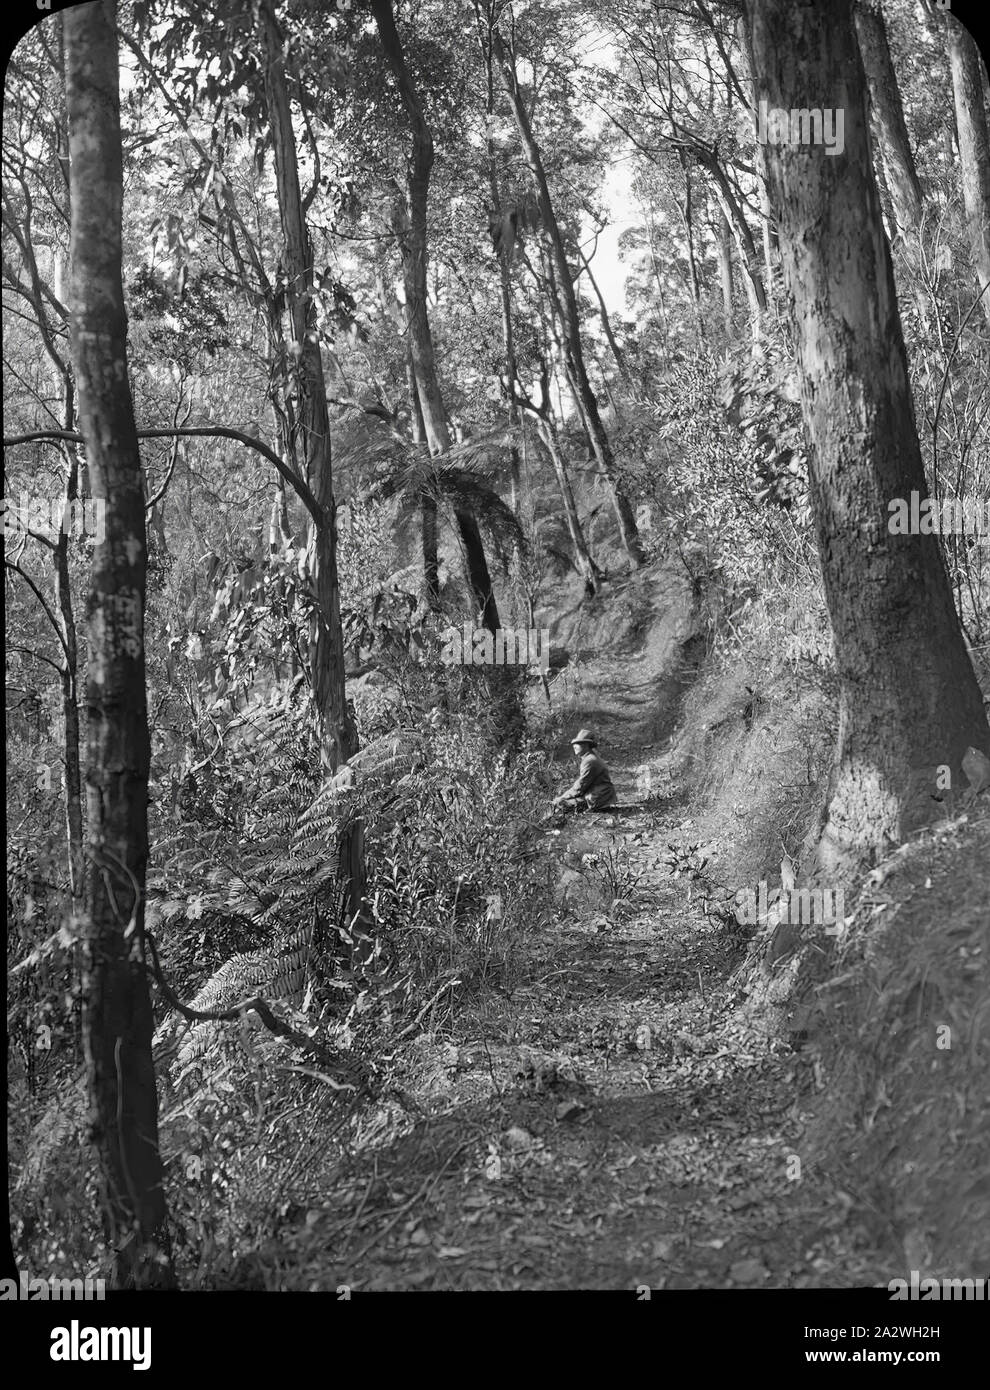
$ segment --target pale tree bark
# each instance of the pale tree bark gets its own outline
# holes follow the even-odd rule
[[[510,428],[513,432],[513,441],[510,451],[510,468],[511,506],[517,515],[521,504],[520,491],[520,456],[515,437],[520,421],[519,408],[514,395],[514,383],[517,377],[510,270],[507,250],[501,245],[498,249],[500,302],[504,363],[504,380],[507,384],[507,409]],[[500,197],[492,149],[489,141],[489,178],[494,213],[500,213]]]
[[[82,809],[81,735],[78,698],[78,644],[68,562],[68,533],[64,527],[56,538],[55,553],[56,588],[63,652],[60,676],[64,730],[63,743],[65,763],[64,803],[66,822],[70,894],[75,912],[83,903],[84,857],[84,833]],[[67,462],[65,498],[69,512],[78,499],[79,464],[75,449],[67,444],[65,451]],[[63,423],[66,430],[73,430],[75,423],[74,383],[68,375],[63,402]]]
[[[90,589],[88,663],[87,863],[83,984],[83,1036],[90,1104],[91,1134],[98,1158],[104,1227],[114,1253],[113,1282],[118,1287],[151,1288],[173,1284],[157,1125],[157,1102],[151,1047],[153,1020],[146,973],[143,923],[146,867],[148,858],[147,800],[150,751],[145,688],[144,617],[147,555],[141,466],[127,370],[121,229],[123,182],[119,107],[115,0],[68,8],[63,17],[67,114],[69,133],[72,283],[70,337],[81,424],[93,493],[106,501],[106,535],[95,548]]]
[[[579,259],[587,276],[596,300],[600,319],[610,351],[622,378],[626,385],[630,388],[633,384],[624,353],[618,344],[604,298],[592,269],[589,258],[578,248]]]
[[[640,207],[647,233],[650,261],[653,273],[662,330],[659,348],[661,362],[666,364],[667,354],[667,345],[670,340],[669,322],[666,307],[663,276],[658,258],[656,229],[652,208],[642,201]]]
[[[500,251],[500,300],[504,358],[508,397],[507,408],[509,424],[514,436],[510,449],[510,502],[513,512],[518,515],[521,505],[521,465],[519,449],[515,438],[521,422],[518,405],[514,397],[513,384],[518,376],[516,359],[510,278],[506,257]]]
[[[948,49],[953,89],[964,205],[971,252],[982,298],[981,303],[985,318],[990,322],[990,242],[990,144],[983,88],[984,70],[978,50],[968,32],[953,15],[946,16]]]
[[[548,242],[554,266],[570,371],[573,376],[581,409],[598,463],[613,500],[623,547],[635,567],[644,564],[645,558],[631,505],[616,480],[613,452],[599,412],[598,403],[587,373],[576,294],[540,151],[518,81],[513,55],[507,53],[498,27],[490,28],[490,44],[517,128],[525,157],[537,192],[542,228]]]
[[[872,144],[875,151],[874,162],[874,171],[885,229],[888,234],[888,239],[893,243],[898,235],[898,226],[893,199],[888,183],[882,154],[883,140],[879,122],[875,112],[871,110],[870,119],[870,131]]]
[[[3,227],[19,250],[26,284],[5,257],[4,276],[35,315],[41,345],[56,373],[60,385],[63,429],[70,432],[76,427],[76,397],[71,365],[60,346],[67,317],[64,300],[67,271],[64,253],[53,247],[54,271],[51,286],[43,280],[36,253],[35,232],[38,216],[33,208],[26,173],[26,152],[5,151],[5,172],[21,186],[24,220],[16,220],[14,199],[3,199]],[[63,786],[69,885],[73,911],[81,911],[83,888],[83,840],[81,742],[78,700],[78,643],[69,567],[69,534],[61,527],[51,544],[55,581],[56,624],[62,656],[59,666],[65,770]],[[62,86],[52,104],[51,146],[63,177],[51,191],[59,219],[68,227],[68,147]],[[66,443],[62,453],[65,461],[64,499],[70,510],[79,497],[80,474],[85,475],[85,459],[80,459],[78,447]],[[60,26],[56,26],[53,46],[42,39],[42,47],[60,83],[64,64]]]
[[[50,551],[55,577],[55,606],[51,607],[17,560],[5,555],[5,569],[22,576],[41,603],[56,635],[62,659],[54,664],[59,677],[63,726],[63,751],[65,771],[63,783],[69,894],[73,913],[81,913],[84,906],[84,833],[82,809],[81,741],[78,698],[78,644],[69,568],[69,530],[62,526],[53,537],[40,533],[31,534]],[[74,450],[70,447],[65,450],[67,466],[63,503],[71,511],[78,498],[79,465]],[[63,420],[74,421],[72,375],[66,373],[63,401]]]
[[[775,270],[778,266],[778,234],[769,198],[766,147],[757,140],[754,147],[754,157],[758,180],[758,192],[761,208],[761,222],[760,229],[763,253],[767,303],[773,305],[775,297]],[[754,62],[751,21],[745,3],[740,10],[737,25],[737,41],[744,88],[750,95],[750,106],[753,129],[756,130],[758,97],[754,80]]]
[[[546,287],[545,300],[550,313],[544,315],[545,330],[553,342],[554,376],[558,384],[558,409],[562,419],[564,415],[564,397],[560,382],[561,372],[568,389],[570,399],[574,404],[580,417],[591,456],[600,462],[601,456],[595,446],[594,429],[568,347],[566,329],[560,309],[561,299],[557,289],[557,273],[554,261],[542,248],[540,257],[542,274],[538,283]],[[547,364],[545,359],[541,362],[544,384],[544,399],[549,402],[548,386],[546,382]],[[602,575],[599,571],[588,588],[592,593]],[[602,372],[607,398],[612,402],[605,378]]]
[[[277,476],[273,489],[272,501],[269,516],[269,554],[279,554],[293,540],[289,521],[287,499],[284,480]]]
[[[870,129],[877,156],[874,166],[881,206],[891,241],[899,240],[902,254],[906,256],[906,279],[922,326],[926,332],[930,330],[930,304],[925,293],[918,263],[918,239],[923,217],[922,194],[906,126],[900,92],[889,47],[886,25],[879,0],[855,0],[854,19],[859,48],[868,85]]]
[[[325,376],[317,326],[313,279],[313,257],[300,187],[297,155],[286,76],[283,40],[274,12],[273,0],[259,0],[256,13],[263,60],[264,93],[270,123],[287,282],[286,298],[292,330],[290,354],[296,364],[289,369],[297,387],[296,439],[306,482],[317,502],[319,516],[311,518],[306,566],[315,592],[310,628],[310,656],[314,696],[320,724],[324,760],[332,771],[358,751],[357,730],[345,696],[345,670],[336,549],[336,507],[333,490],[331,443]]]
[[[569,536],[571,541],[575,568],[584,581],[587,595],[593,597],[605,575],[592,557],[581,523],[560,441],[551,394],[551,378],[558,375],[552,370],[546,352],[552,347],[556,362],[561,362],[573,399],[578,400],[577,390],[560,331],[554,269],[545,252],[541,247],[539,275],[528,257],[526,263],[534,281],[546,290],[540,297],[540,312],[545,348],[538,360],[540,373],[538,402],[524,392],[517,376],[510,384],[515,404],[534,419],[539,437],[550,460],[559,489]],[[586,437],[590,445],[590,434],[586,418],[582,415]]]
[[[75,912],[83,903],[84,856],[84,832],[82,806],[81,732],[78,695],[78,641],[68,562],[68,535],[63,531],[56,539],[56,592],[61,624],[64,659],[61,674],[65,769],[64,804],[66,820],[70,892]],[[76,427],[76,391],[71,366],[54,347],[54,337],[45,335],[49,354],[62,380],[62,421],[64,430],[71,431]],[[66,460],[65,499],[70,510],[79,497],[81,475],[88,482],[88,473],[78,447],[66,443],[63,451]],[[63,173],[67,173],[68,137],[63,94],[55,125],[58,154]],[[64,73],[62,26],[56,26],[56,52],[50,54],[52,62]],[[68,269],[63,254],[56,255],[55,284],[57,298]],[[38,270],[32,246],[31,255],[33,285],[39,284]],[[43,314],[45,309],[39,298],[37,313]],[[68,191],[64,177],[58,188]]]
[[[512,437],[509,449],[510,477],[510,504],[515,517],[519,517],[522,504],[521,489],[521,459],[518,443],[521,421],[520,407],[516,396],[517,366],[515,343],[511,281],[508,249],[500,244],[497,251],[499,262],[499,284],[504,366],[501,382]],[[501,215],[501,201],[496,170],[493,142],[489,138],[488,150],[489,184],[493,202],[493,213],[497,216]],[[513,573],[517,580],[521,573],[522,553],[520,541],[516,539],[513,545]],[[492,75],[489,63],[489,116],[493,109]]]
[[[902,102],[889,47],[886,27],[879,0],[858,0],[854,10],[856,32],[868,84],[870,100],[880,134],[882,158],[899,233],[904,237],[917,232],[922,216],[922,194],[906,127]]]
[[[509,424],[513,432],[513,440],[510,450],[510,501],[513,512],[518,515],[521,504],[521,477],[520,456],[515,437],[520,421],[519,406],[515,396],[517,373],[512,305],[512,293],[510,263],[511,249],[499,242],[496,248],[499,261],[499,282],[504,361],[503,389],[506,395]],[[489,130],[486,142],[489,187],[492,203],[492,216],[500,221],[503,216],[502,199],[498,179],[495,143]],[[493,119],[495,108],[492,54],[490,48],[481,44],[486,66],[487,96],[487,112],[490,123]]]
[[[882,852],[936,815],[937,769],[949,766],[954,786],[966,787],[960,764],[969,744],[990,753],[990,735],[977,682],[962,636],[937,535],[891,535],[889,502],[927,492],[890,260],[870,158],[864,76],[856,42],[850,0],[835,0],[827,9],[813,0],[748,0],[758,92],[773,108],[832,107],[844,110],[845,148],[842,157],[830,157],[820,145],[769,146],[767,150],[771,197],[778,214],[782,260],[796,327],[804,415],[812,446],[808,476],[826,597],[832,623],[839,685],[839,737],[818,853],[820,868],[835,871],[854,857]]]
[[[565,519],[575,558],[575,567],[584,581],[587,594],[594,595],[597,591],[602,575],[588,549],[566,467],[553,421],[546,415],[538,414],[537,419],[538,434],[550,459],[561,496]]]
[[[711,151],[698,149],[696,153],[699,161],[712,178],[715,193],[723,215],[731,229],[743,271],[743,278],[750,315],[751,334],[755,341],[762,335],[763,317],[767,308],[767,297],[758,263],[759,259],[753,236],[740,203],[735,194],[725,170]]]
[[[716,226],[720,282],[723,306],[723,321],[727,337],[731,339],[733,328],[733,273],[731,255],[731,235],[728,221],[722,208],[720,206]]]
[[[437,371],[427,303],[428,277],[427,205],[434,155],[432,135],[406,61],[404,50],[395,23],[392,0],[371,0],[371,11],[411,129],[412,145],[408,161],[405,187],[393,204],[393,225],[401,253],[408,345],[412,357],[418,394],[428,445],[434,456],[449,452],[451,439]],[[465,504],[455,504],[454,512],[464,552],[468,580],[478,608],[481,625],[494,632],[500,624],[494,591],[476,517]]]
[[[688,262],[688,283],[695,316],[699,342],[705,342],[705,332],[701,306],[701,291],[695,249],[695,238],[692,184],[690,162],[684,149],[680,147],[678,154],[684,178],[684,203],[679,208],[685,232]]]
[[[539,403],[521,394],[516,396],[517,403],[534,418],[538,434],[550,460],[559,489],[566,523],[574,554],[575,568],[584,581],[588,596],[594,596],[603,576],[589,550],[581,523],[566,464],[561,450],[550,398],[550,370],[545,358],[540,364],[541,370]],[[513,384],[514,393],[519,389]]]

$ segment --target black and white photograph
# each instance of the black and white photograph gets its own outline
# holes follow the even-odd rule
[[[7,1130],[9,1231],[0,1300],[45,1306],[15,1339],[32,1372],[63,1361],[183,1374],[184,1309],[222,1305],[195,1295],[256,1295],[258,1355],[286,1316],[330,1336],[354,1315],[448,1320],[480,1294],[482,1326],[525,1306],[552,1344],[617,1314],[704,1370],[749,1363],[812,1378],[812,1362],[928,1366],[970,1374],[990,1283],[990,86],[977,8],[929,0],[21,0],[5,48],[2,162],[3,526],[6,630]],[[508,1341],[502,1374],[544,1380]],[[242,1371],[213,1350],[202,1369]],[[240,1296],[223,1316],[247,1330]]]

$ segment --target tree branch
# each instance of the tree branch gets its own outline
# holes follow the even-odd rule
[[[152,973],[167,1002],[188,1022],[237,1022],[247,1010],[255,1012],[270,1032],[285,1039],[302,1050],[312,1055],[325,1067],[333,1068],[336,1060],[334,1053],[312,1038],[296,1030],[275,1015],[266,1001],[260,996],[252,996],[225,1010],[196,1010],[183,1003],[167,981],[162,970],[155,941],[150,931],[145,927],[144,938],[152,957]],[[354,1064],[349,1058],[348,1069],[354,1068]]]
[[[322,525],[325,520],[323,510],[305,481],[295,475],[289,467],[263,442],[241,431],[218,426],[214,427],[184,427],[141,429],[137,431],[138,438],[205,437],[228,438],[260,453],[278,472],[301,500],[317,524]],[[82,434],[60,430],[41,430],[3,438],[4,447],[45,440],[59,440],[85,444]]]
[[[13,643],[7,643],[7,650],[12,651],[21,652],[37,660],[50,665],[61,676],[63,672],[61,667],[49,657],[30,648],[21,644]]]
[[[37,598],[57,635],[60,644],[68,660],[69,654],[65,638],[58,622],[48,603],[30,576],[22,569],[18,563],[4,558],[4,567],[19,574]]]

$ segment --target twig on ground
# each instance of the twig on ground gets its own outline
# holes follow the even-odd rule
[[[461,984],[459,978],[445,982],[417,1014],[412,1022],[393,1039],[393,1043],[397,1044],[403,1041],[415,1032],[428,1012],[436,1003],[445,991]]]
[[[404,1204],[399,1209],[380,1231],[375,1233],[372,1237],[352,1258],[355,1263],[363,1258],[377,1244],[383,1240],[408,1211],[421,1200],[426,1197],[455,1159],[466,1148],[466,1143],[461,1143],[453,1150],[437,1173],[428,1177],[413,1196]]]

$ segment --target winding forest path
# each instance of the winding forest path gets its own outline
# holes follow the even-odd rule
[[[473,1036],[443,1041],[425,1033],[410,1049],[403,1102],[387,1101],[365,1127],[328,1208],[312,1217],[318,1244],[287,1272],[287,1287],[382,1289],[660,1289],[710,1287],[829,1287],[884,1283],[891,1276],[847,1196],[815,1169],[802,1149],[802,1108],[814,1090],[813,1065],[746,1013],[730,976],[740,948],[665,861],[690,824],[678,824],[675,797],[633,805],[637,773],[670,712],[657,709],[657,690],[670,676],[669,652],[617,660],[613,654],[585,665],[573,705],[582,722],[595,722],[625,810],[573,819],[543,840],[559,902],[551,924],[530,944],[524,984],[490,1003]]]
[[[617,856],[637,878],[630,895],[585,928],[568,919],[566,909],[532,961],[532,983],[513,992],[477,1038],[437,1045],[424,1039],[412,1090],[430,1096],[429,1109],[403,1138],[379,1150],[371,1133],[328,1217],[336,1248],[331,1282],[363,1289],[518,1289],[836,1286],[883,1282],[890,1276],[871,1249],[868,1234],[850,1222],[850,1202],[801,1159],[801,1096],[813,1083],[805,1061],[741,1016],[728,976],[733,957],[717,928],[656,860],[656,818],[645,815],[602,817],[581,832],[579,852]]]

